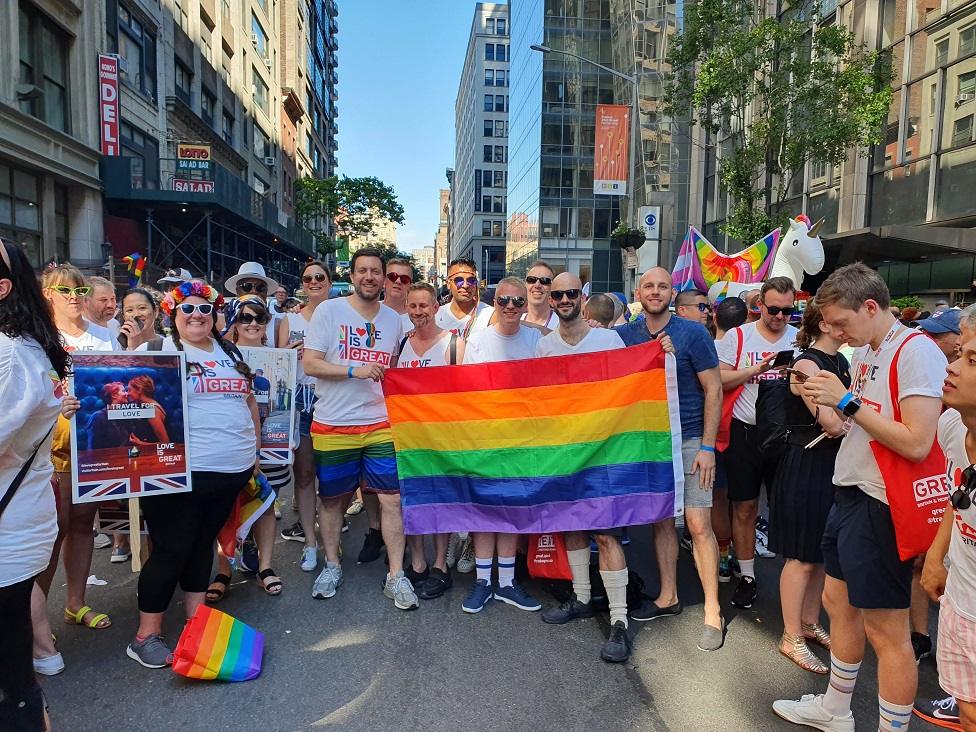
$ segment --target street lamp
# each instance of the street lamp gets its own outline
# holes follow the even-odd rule
[[[628,171],[628,187],[631,199],[630,220],[636,223],[636,189],[634,172],[637,159],[639,140],[639,129],[638,80],[636,76],[626,74],[617,70],[566,50],[558,49],[539,44],[531,44],[530,49],[544,54],[555,53],[564,55],[592,65],[632,84],[631,140],[632,154]]]

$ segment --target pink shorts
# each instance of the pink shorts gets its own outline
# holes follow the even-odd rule
[[[976,702],[976,623],[957,613],[948,598],[943,596],[940,605],[938,632],[937,662],[940,686],[943,690],[964,702]]]

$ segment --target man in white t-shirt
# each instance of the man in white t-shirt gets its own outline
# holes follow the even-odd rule
[[[889,311],[890,295],[879,274],[860,262],[835,270],[815,294],[824,319],[836,339],[855,346],[850,392],[832,372],[823,371],[803,382],[803,394],[821,406],[835,409],[850,425],[835,461],[835,497],[825,527],[822,545],[827,576],[822,597],[830,619],[832,665],[826,694],[773,702],[773,711],[786,720],[823,730],[853,732],[855,723],[849,707],[868,639],[877,656],[880,730],[903,730],[909,725],[917,684],[917,667],[910,639],[909,612],[913,561],[900,561],[885,482],[898,476],[882,475],[871,443],[876,443],[913,462],[923,461],[933,448],[940,411],[945,358],[930,339],[900,324]]]
[[[733,507],[732,524],[733,544],[742,575],[733,595],[732,604],[741,608],[751,608],[757,596],[754,566],[756,536],[755,532],[761,486],[770,484],[775,468],[763,459],[757,427],[756,403],[759,392],[759,384],[763,379],[778,378],[779,374],[769,373],[778,352],[794,350],[796,329],[789,325],[789,319],[795,309],[795,289],[791,279],[785,277],[774,277],[763,283],[758,300],[760,318],[728,332],[717,347],[724,392],[729,393],[743,387],[733,406],[728,447],[723,454],[728,486],[728,497]]]
[[[525,279],[528,300],[526,312],[522,321],[552,330],[557,327],[559,320],[551,304],[550,293],[555,275],[550,265],[540,260],[532,265],[528,270]]]
[[[413,268],[408,260],[400,258],[393,258],[386,263],[386,274],[384,284],[384,295],[383,304],[391,308],[401,316],[401,321],[404,333],[410,332],[413,328],[407,309],[406,301],[408,289],[413,282]]]
[[[947,459],[946,484],[950,496],[939,531],[926,556],[921,579],[922,585],[933,601],[940,602],[938,642],[939,685],[952,696],[932,701],[917,701],[914,706],[915,714],[936,725],[956,729],[976,729],[976,655],[973,651],[973,640],[976,636],[976,475],[972,466],[976,460],[976,318],[976,307],[971,306],[960,313],[960,357],[949,364],[943,388],[943,402],[949,409],[939,418],[938,440]],[[948,554],[948,571],[945,561]]]
[[[443,329],[451,331],[466,339],[475,332],[488,327],[493,313],[492,307],[480,301],[479,296],[480,282],[476,266],[470,259],[459,258],[450,262],[448,272],[447,283],[452,297],[450,302],[439,310],[436,317],[436,324]]]
[[[383,591],[401,611],[420,606],[414,589],[402,571],[405,545],[395,454],[381,383],[385,372],[395,360],[403,332],[399,315],[378,301],[385,277],[385,267],[378,250],[366,247],[356,251],[350,261],[350,277],[354,292],[347,297],[328,300],[317,307],[306,332],[303,359],[305,373],[316,378],[316,402],[311,433],[317,468],[320,503],[319,520],[322,545],[326,555],[326,565],[314,583],[312,597],[319,599],[333,597],[342,581],[339,552],[340,534],[349,500],[363,481],[365,491],[378,494],[383,537],[390,566]]]
[[[616,331],[600,328],[593,328],[581,317],[582,305],[582,283],[576,275],[562,272],[552,280],[551,301],[559,320],[558,328],[539,340],[535,355],[543,357],[590,353],[624,347],[624,343]],[[624,662],[630,657],[631,643],[627,633],[628,626],[626,589],[628,580],[626,559],[620,540],[622,528],[592,532],[599,549],[599,569],[606,591],[609,605],[611,629],[609,637],[601,651],[601,657],[608,662]],[[564,624],[574,619],[592,617],[589,536],[587,532],[578,531],[564,533],[567,555],[572,573],[573,595],[558,606],[547,609],[542,615],[543,621],[552,624]]]
[[[120,325],[115,316],[117,304],[115,288],[111,282],[103,277],[95,276],[87,278],[88,284],[93,288],[86,303],[86,316],[89,321],[109,330],[113,338],[117,338],[119,331]]]
[[[515,277],[506,277],[499,282],[495,294],[495,311],[498,317],[495,324],[471,334],[466,345],[464,363],[471,364],[529,359],[534,358],[541,333],[537,328],[522,325],[520,321],[526,307],[527,293],[524,282]],[[476,581],[462,604],[462,609],[468,613],[479,613],[492,598],[528,611],[539,611],[542,605],[515,582],[514,572],[518,535],[493,532],[472,532],[475,552]],[[498,556],[498,588],[493,590],[491,580],[492,568],[496,547]]]

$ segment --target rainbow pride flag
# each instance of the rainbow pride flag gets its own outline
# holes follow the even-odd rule
[[[671,277],[677,291],[696,289],[706,293],[715,282],[725,281],[748,284],[764,280],[774,260],[780,237],[780,230],[776,229],[749,247],[733,254],[721,254],[693,225],[689,230],[679,251]]]
[[[598,353],[478,365],[391,369],[382,381],[395,445],[406,534],[464,531],[531,533],[600,529],[651,523],[683,512],[683,474],[680,456],[681,439],[673,358],[666,357],[657,342]]]
[[[174,653],[173,671],[187,678],[203,680],[244,681],[256,678],[261,672],[265,635],[227,614],[206,605],[201,605],[183,630]]]
[[[275,498],[274,492],[263,473],[259,473],[257,478],[252,477],[248,483],[240,492],[237,499],[217,537],[218,545],[226,557],[234,557],[236,548],[247,536],[255,522],[273,505]]]
[[[127,264],[128,278],[130,288],[138,286],[140,282],[146,264],[146,260],[140,253],[134,253],[121,259]]]

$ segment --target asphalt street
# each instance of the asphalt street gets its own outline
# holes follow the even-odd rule
[[[96,550],[92,572],[109,584],[89,588],[89,605],[112,616],[113,626],[103,631],[64,625],[59,618],[64,596],[63,577],[57,580],[48,607],[68,669],[61,675],[42,679],[55,729],[82,732],[89,730],[252,730],[285,731],[325,728],[348,730],[678,730],[733,731],[798,729],[776,718],[769,707],[774,699],[823,692],[826,678],[803,672],[776,652],[781,631],[777,590],[780,559],[758,559],[760,600],[751,611],[737,611],[729,605],[733,585],[721,585],[723,609],[728,625],[726,644],[719,652],[702,653],[695,646],[702,626],[701,593],[689,554],[680,553],[679,583],[684,612],[678,617],[631,624],[635,652],[628,664],[608,665],[598,658],[609,627],[606,615],[558,627],[543,624],[538,615],[493,602],[478,616],[461,613],[460,604],[474,575],[457,575],[451,592],[413,612],[397,611],[381,592],[384,561],[355,565],[367,519],[360,514],[344,539],[344,582],[335,598],[314,601],[309,594],[314,576],[298,569],[300,544],[278,540],[274,565],[286,585],[281,597],[266,596],[252,576],[238,574],[220,608],[266,633],[265,669],[258,680],[236,684],[186,681],[169,670],[146,670],[125,656],[125,648],[137,625],[136,578],[127,565],[109,564],[109,549]],[[869,650],[856,690],[854,710],[858,730],[875,730],[877,723],[875,664]],[[648,529],[635,529],[627,560],[644,577],[652,595],[658,583]],[[934,659],[921,662],[920,695],[939,695]],[[182,607],[173,604],[165,628],[174,646],[181,626]],[[526,583],[546,605],[555,602],[536,583]],[[915,718],[912,729],[934,729]]]

